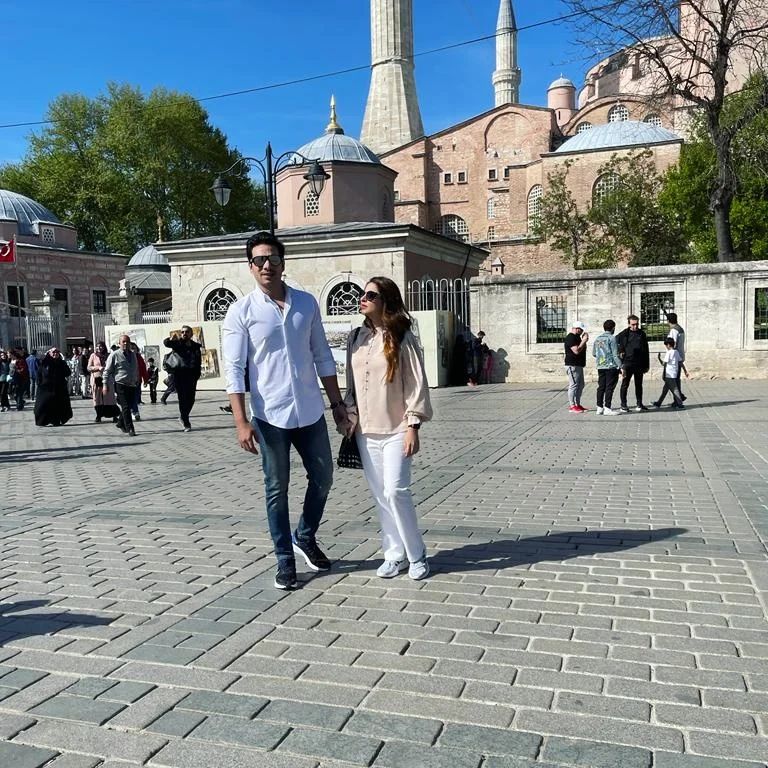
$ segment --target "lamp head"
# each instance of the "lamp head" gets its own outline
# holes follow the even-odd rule
[[[217,203],[221,206],[226,206],[229,201],[232,190],[232,188],[228,181],[222,176],[218,176],[211,188]]]
[[[326,180],[330,178],[330,176],[323,168],[318,160],[312,160],[308,172],[302,177],[306,180],[310,182],[311,189],[316,196],[319,197],[323,190]]]

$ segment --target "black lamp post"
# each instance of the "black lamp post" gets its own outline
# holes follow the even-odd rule
[[[274,159],[271,143],[267,143],[265,158],[244,157],[240,158],[227,169],[218,175],[211,188],[218,204],[224,206],[228,203],[232,189],[226,178],[239,164],[248,167],[255,164],[260,170],[265,183],[266,195],[266,203],[270,232],[274,234],[275,226],[276,202],[276,176],[281,170],[289,165],[302,166],[308,165],[308,172],[302,177],[309,182],[314,194],[319,197],[329,176],[317,159],[312,160],[294,151],[284,153]],[[294,161],[297,157],[301,159],[301,164]]]

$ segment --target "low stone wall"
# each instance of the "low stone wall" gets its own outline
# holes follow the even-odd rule
[[[473,331],[484,330],[489,347],[495,351],[494,381],[526,382],[563,381],[563,338],[576,318],[585,322],[592,340],[601,332],[604,319],[615,319],[617,332],[625,328],[628,313],[639,315],[642,326],[659,338],[651,342],[652,365],[650,374],[656,376],[655,352],[663,350],[665,312],[674,311],[686,332],[686,365],[691,375],[700,378],[768,378],[768,318],[764,315],[768,300],[768,262],[762,261],[554,273],[479,277],[471,280],[471,312]],[[590,342],[588,349],[587,376],[596,378]]]

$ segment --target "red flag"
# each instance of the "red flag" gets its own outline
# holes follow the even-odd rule
[[[5,244],[0,246],[0,263],[15,263],[16,259],[16,249],[15,238],[11,238],[11,240]]]

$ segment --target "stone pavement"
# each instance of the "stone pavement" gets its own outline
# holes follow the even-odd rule
[[[75,423],[60,429],[34,427],[31,412],[0,414],[0,470],[3,514],[0,519],[0,768],[221,768],[371,766],[378,768],[522,768],[572,766],[587,768],[718,768],[768,765],[768,570],[768,387],[765,382],[689,382],[689,409],[608,417],[569,414],[562,387],[503,385],[435,392],[436,422],[424,428],[414,485],[435,573],[428,581],[379,580],[376,518],[361,473],[339,470],[319,539],[337,563],[329,575],[303,577],[301,590],[286,595],[272,588],[273,563],[264,518],[260,463],[237,448],[229,417],[218,410],[223,397],[205,393],[193,414],[194,432],[180,432],[174,407],[146,406],[138,437],[128,440],[109,424],[93,425],[90,403],[75,401]],[[293,508],[303,492],[303,475],[296,464]]]

